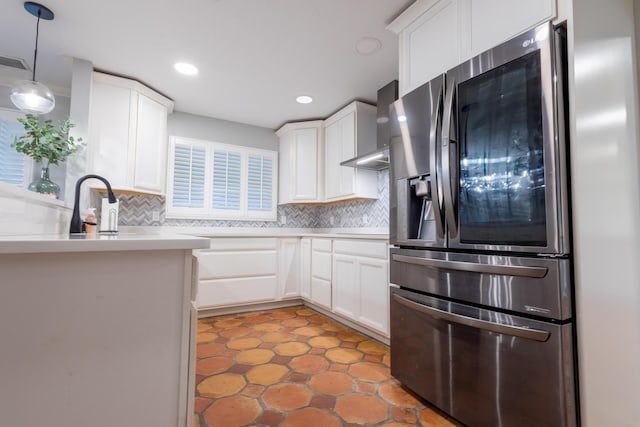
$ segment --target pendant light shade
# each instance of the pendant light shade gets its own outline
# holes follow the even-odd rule
[[[33,72],[31,80],[21,80],[16,82],[11,89],[10,99],[17,108],[26,113],[37,115],[51,112],[55,106],[55,98],[50,90],[44,85],[36,81],[35,78],[37,59],[39,28],[40,19],[53,20],[54,14],[50,9],[40,4],[32,2],[25,2],[24,7],[29,13],[37,17],[36,36],[34,56]]]
[[[31,80],[20,80],[15,83],[11,89],[10,99],[17,108],[26,113],[38,115],[51,112],[55,106],[55,100],[54,96],[46,86],[38,82]]]

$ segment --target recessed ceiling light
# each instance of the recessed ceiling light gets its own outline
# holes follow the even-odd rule
[[[194,65],[187,63],[183,62],[179,62],[175,64],[174,65],[174,69],[180,73],[185,75],[192,76],[196,75],[198,74],[198,70]]]
[[[379,39],[372,37],[363,37],[357,41],[356,46],[356,51],[363,55],[369,55],[379,51],[382,47],[382,43]]]
[[[313,100],[312,96],[302,95],[295,98],[298,103],[304,104],[308,104],[312,102]]]

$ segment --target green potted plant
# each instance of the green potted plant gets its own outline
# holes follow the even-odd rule
[[[82,138],[75,139],[67,134],[74,125],[67,119],[61,122],[57,128],[53,126],[50,119],[40,123],[37,115],[27,114],[24,118],[16,119],[24,126],[25,132],[22,136],[17,137],[12,145],[17,151],[30,157],[37,162],[42,164],[40,179],[33,182],[28,186],[29,190],[45,194],[59,199],[60,187],[49,179],[49,166],[58,164],[77,151],[79,147],[78,143],[82,142]]]

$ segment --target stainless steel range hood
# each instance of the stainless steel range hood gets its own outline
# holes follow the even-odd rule
[[[340,163],[343,166],[348,166],[356,168],[379,170],[385,169],[389,167],[389,152],[388,148],[390,135],[389,128],[389,107],[398,97],[398,81],[394,80],[382,88],[377,91],[377,136],[376,141],[371,141],[369,147],[357,147],[358,151],[356,157]]]

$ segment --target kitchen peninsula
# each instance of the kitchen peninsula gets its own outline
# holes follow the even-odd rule
[[[193,308],[192,250],[206,247],[209,240],[186,236],[120,234],[84,236],[78,239],[63,235],[0,236],[0,337],[0,379],[0,425],[100,426],[128,425],[173,427],[190,425],[194,384],[195,312]]]

